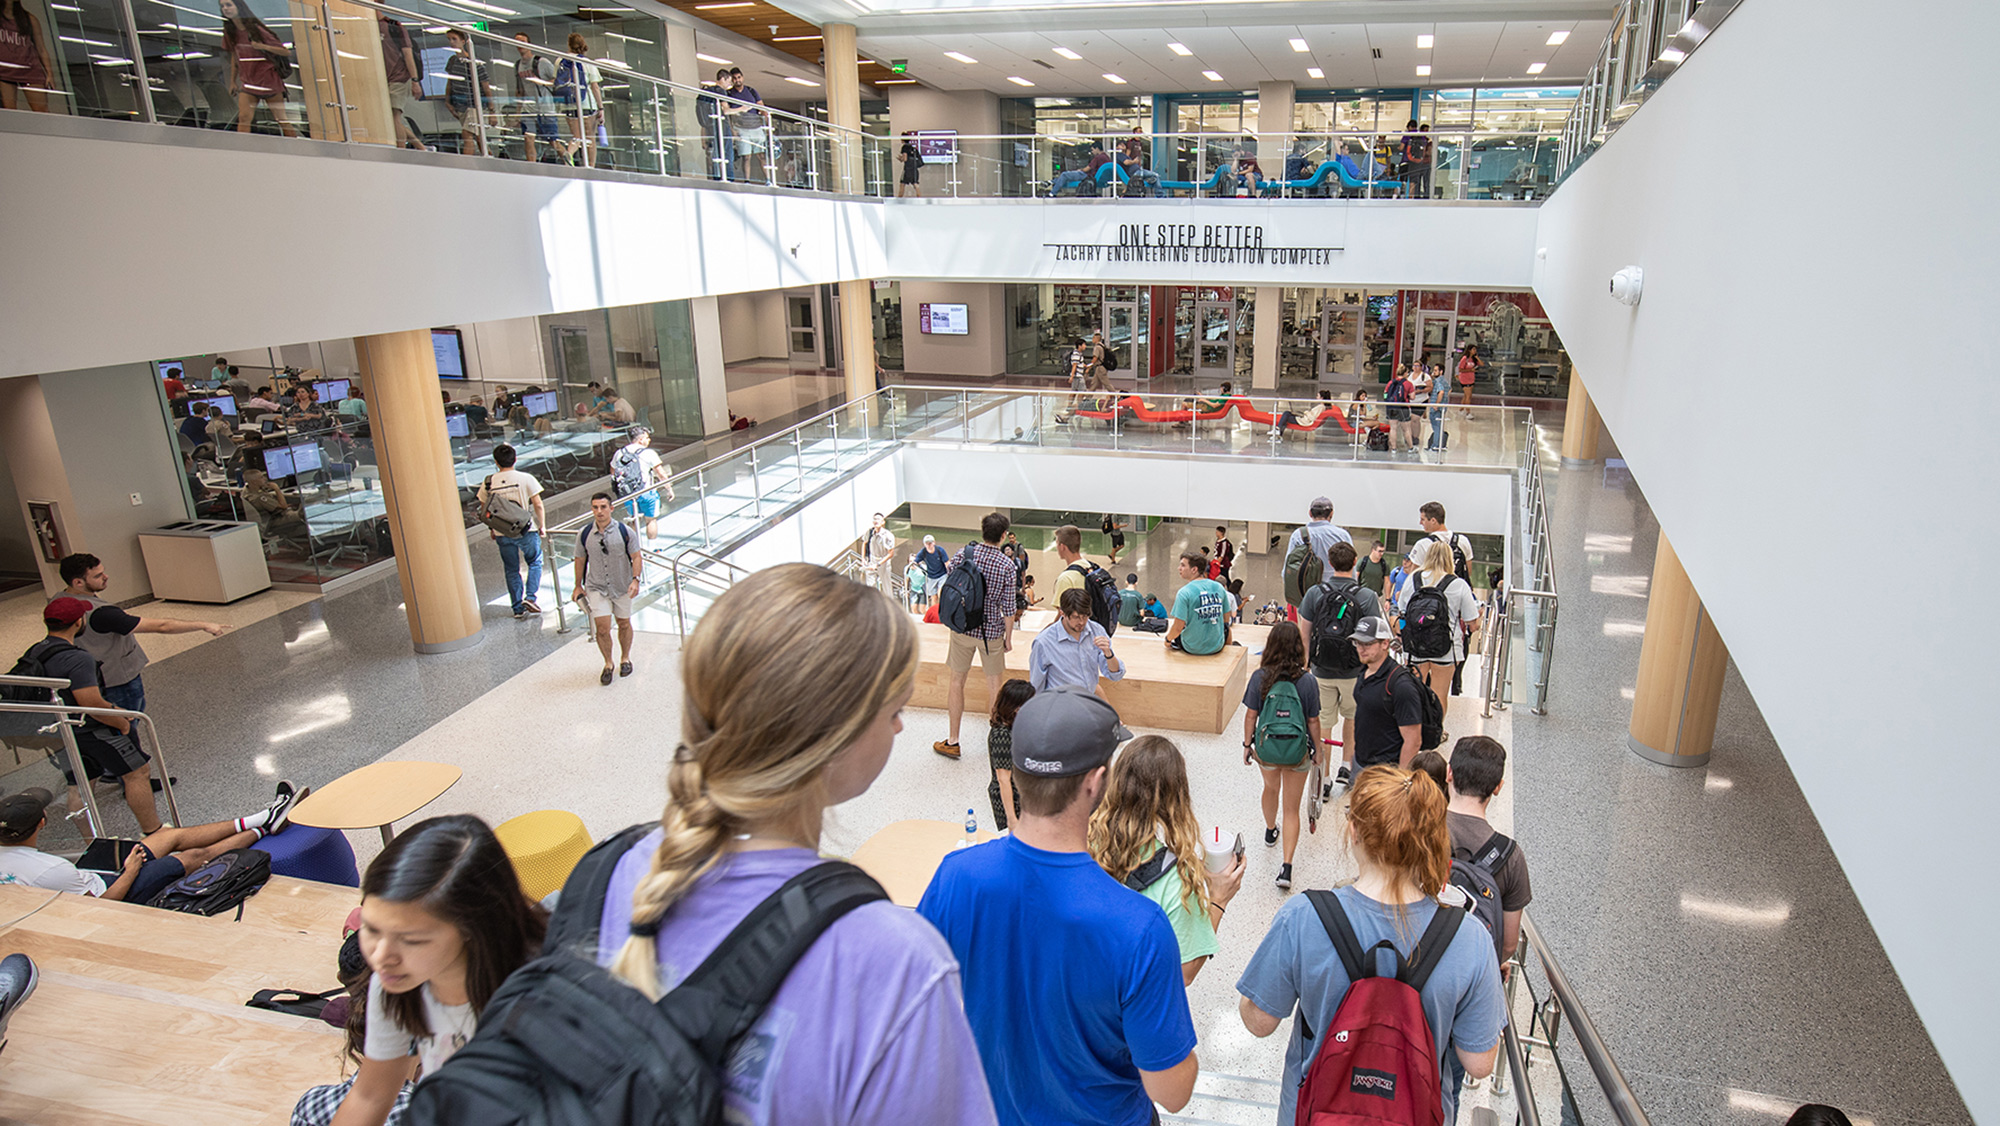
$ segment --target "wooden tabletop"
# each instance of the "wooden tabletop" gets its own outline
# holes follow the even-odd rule
[[[44,1126],[129,1126],[165,1122],[287,1123],[294,1101],[307,1087],[340,1079],[344,1033],[323,1023],[243,1006],[259,988],[292,988],[316,992],[336,987],[340,921],[359,900],[355,889],[275,877],[247,902],[243,918],[206,918],[19,885],[0,885],[0,919],[34,914],[0,933],[0,951],[26,953],[36,961],[41,980],[35,993],[12,1019],[0,1080],[0,1115]]]
[[[916,906],[944,857],[966,839],[964,824],[932,820],[905,820],[892,823],[873,835],[855,851],[851,861],[877,880],[897,905],[912,908]],[[994,840],[993,832],[980,831],[976,841]]]
[[[461,776],[460,768],[446,764],[419,762],[376,762],[357,769],[316,789],[290,809],[289,820],[307,826],[337,829],[357,829],[382,827],[415,813],[448,790]]]

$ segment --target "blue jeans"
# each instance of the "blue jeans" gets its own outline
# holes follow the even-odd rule
[[[520,536],[510,537],[503,536],[496,539],[502,561],[504,573],[511,601],[511,609],[518,614],[524,607],[524,603],[539,593],[543,566],[541,542],[538,534],[532,531]],[[519,569],[524,557],[528,563],[528,574],[525,586]]]
[[[139,676],[122,685],[102,687],[102,694],[110,705],[116,708],[143,713],[146,709],[146,701],[143,677]]]
[[[1066,188],[1079,185],[1083,182],[1087,175],[1086,170],[1069,170],[1057,174],[1052,182],[1049,194],[1053,198]]]
[[[1431,433],[1427,448],[1433,450],[1444,450],[1444,421],[1445,409],[1441,406],[1432,406],[1428,412],[1428,419],[1431,429]]]

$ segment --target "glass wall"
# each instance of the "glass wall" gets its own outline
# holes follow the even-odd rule
[[[871,316],[873,321],[877,362],[879,367],[893,371],[905,371],[902,305],[899,281],[876,280],[872,284]]]

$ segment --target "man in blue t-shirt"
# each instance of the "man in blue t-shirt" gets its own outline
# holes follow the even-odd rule
[[[945,937],[961,967],[965,1006],[1002,1126],[1033,1126],[1055,1122],[1143,1126],[1153,1121],[1153,1103],[1177,1112],[1189,1101],[1199,1068],[1175,932],[1156,903],[1111,878],[1085,850],[1090,815],[1104,794],[1109,761],[1118,743],[1131,737],[1109,703],[1072,687],[1038,693],[1019,709],[1013,728],[1013,784],[1021,808],[1011,836],[947,855],[916,909]]]
[[[1209,560],[1197,550],[1182,553],[1179,564],[1179,575],[1186,583],[1176,596],[1165,639],[1168,649],[1195,655],[1208,655],[1220,652],[1230,641],[1229,615],[1231,611],[1229,594],[1221,584],[1207,577]]]

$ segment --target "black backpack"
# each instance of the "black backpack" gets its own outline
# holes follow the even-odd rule
[[[639,454],[629,444],[618,449],[610,459],[609,466],[614,496],[621,498],[639,493],[645,489],[646,484]]]
[[[1371,429],[1366,439],[1366,448],[1371,451],[1380,452],[1385,452],[1389,450],[1390,444],[1387,432],[1377,429]]]
[[[234,908],[240,920],[242,905],[269,881],[272,874],[270,853],[252,848],[241,848],[224,853],[160,891],[147,905],[159,909],[213,917]]]
[[[416,1088],[402,1121],[408,1126],[575,1126],[638,1123],[679,1126],[722,1122],[724,1070],[738,1041],[749,1031],[797,962],[827,927],[853,909],[887,897],[878,884],[859,869],[841,862],[824,862],[791,879],[754,909],[682,983],[655,1003],[595,963],[598,923],[613,870],[622,856],[653,826],[639,824],[593,847],[567,880],[544,944],[546,953],[513,973],[487,1003],[473,1038]]]
[[[1396,664],[1384,686],[1385,695],[1391,697],[1391,705],[1393,709],[1392,687],[1395,676],[1399,673],[1406,677],[1417,690],[1422,708],[1419,750],[1435,750],[1443,741],[1444,706],[1442,702],[1427,682],[1411,673],[1400,664]]]
[[[1311,626],[1312,661],[1320,667],[1334,669],[1353,669],[1363,665],[1350,639],[1361,612],[1361,606],[1355,595],[1362,588],[1352,579],[1341,580],[1336,577],[1327,579],[1319,588],[1321,594]]]
[[[15,662],[7,675],[20,677],[49,678],[47,663],[50,658],[66,650],[82,648],[60,638],[47,637],[28,648]],[[0,685],[0,701],[16,703],[49,704],[56,690],[18,685]]]
[[[1457,534],[1446,532],[1443,536],[1443,540],[1452,552],[1453,560],[1453,573],[1458,577],[1470,582],[1469,559],[1465,552],[1460,548]],[[1438,539],[1438,535],[1434,533],[1422,541],[1427,544]]]
[[[1422,586],[1419,572],[1413,574],[1410,581],[1419,584],[1410,597],[1403,612],[1404,622],[1401,638],[1404,652],[1413,659],[1435,663],[1451,662],[1453,649],[1452,631],[1455,627],[1450,604],[1444,593],[1456,576],[1447,575],[1437,586]]]
[[[969,634],[983,627],[986,599],[986,579],[972,559],[973,545],[968,543],[960,554],[959,565],[950,569],[943,582],[938,598],[939,620],[954,633]]]
[[[1496,832],[1477,851],[1454,847],[1448,882],[1463,891],[1468,898],[1464,910],[1476,917],[1488,930],[1493,940],[1497,955],[1504,957],[1502,927],[1504,911],[1496,876],[1515,846],[1511,838]]]
[[[1118,616],[1121,600],[1115,580],[1104,568],[1088,561],[1079,561],[1065,569],[1084,574],[1084,587],[1091,597],[1090,618],[1104,628],[1108,634],[1115,634],[1118,624]]]

